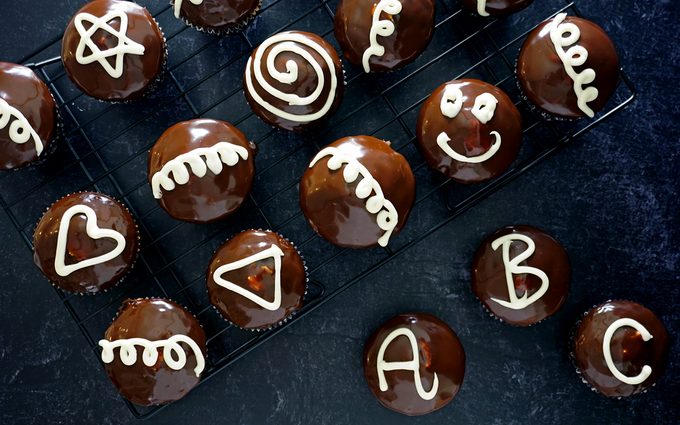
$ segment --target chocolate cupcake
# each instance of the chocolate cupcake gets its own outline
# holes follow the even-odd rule
[[[342,48],[345,58],[355,65],[362,66],[366,73],[372,72],[391,71],[401,68],[414,61],[425,49],[431,40],[434,28],[435,5],[433,0],[340,0],[337,8],[334,22],[335,36]]]
[[[174,302],[160,298],[140,299],[127,299],[123,304],[117,316],[106,331],[104,337],[99,343],[102,348],[101,356],[107,374],[122,396],[134,403],[145,406],[168,403],[182,398],[197,385],[206,366],[206,336],[197,319],[188,311]]]
[[[55,102],[46,84],[30,69],[20,65],[0,61],[0,169],[5,170],[18,168],[45,157],[57,135],[59,118]]]
[[[175,17],[181,19],[189,25],[201,31],[219,35],[224,35],[239,29],[254,17],[260,6],[262,0],[172,0],[173,8]]]
[[[270,37],[254,50],[246,65],[243,84],[246,98],[255,114],[268,124],[286,130],[299,132],[308,127],[319,123],[336,111],[344,95],[344,75],[341,62],[334,48],[318,35],[300,31],[281,32]]]
[[[149,156],[148,178],[153,194],[163,209],[176,219],[194,222],[210,222],[226,217],[238,209],[250,192],[254,175],[254,157],[256,149],[237,128],[226,122],[209,119],[195,119],[173,125],[163,133],[151,150]]]
[[[88,3],[79,10],[69,23],[63,36],[61,57],[67,74],[74,84],[87,95],[105,101],[126,101],[138,99],[147,94],[160,77],[164,67],[166,54],[165,40],[160,28],[149,12],[143,7],[133,2],[113,0],[95,0]]]
[[[573,358],[578,371],[585,383],[595,390],[608,397],[627,397],[644,391],[655,384],[665,372],[668,353],[668,334],[663,324],[655,314],[640,304],[629,301],[609,301],[592,308],[581,320],[577,327],[573,340]]]
[[[353,248],[362,248],[376,245],[387,246],[392,235],[399,232],[406,222],[415,197],[415,179],[406,159],[390,147],[388,142],[369,136],[354,136],[340,139],[324,148],[314,157],[300,182],[300,204],[305,217],[316,232],[333,244]]]
[[[302,307],[303,301],[307,286],[306,268],[302,258],[293,244],[278,234],[270,231],[254,230],[247,230],[236,235],[217,250],[210,263],[207,278],[207,285],[210,301],[219,313],[228,321],[243,329],[262,330],[274,327],[284,322]]]
[[[418,145],[429,166],[450,178],[462,183],[476,183],[496,177],[505,171],[517,157],[522,141],[522,121],[520,113],[511,100],[502,90],[495,86],[475,79],[451,80],[438,87],[421,107],[416,130]]]
[[[463,5],[469,10],[477,14],[477,15],[486,17],[490,16],[494,17],[508,15],[519,11],[529,6],[534,0],[461,0]]]
[[[530,226],[519,225],[505,227],[495,232],[484,240],[475,255],[472,268],[472,290],[489,312],[497,318],[509,324],[517,326],[528,326],[539,322],[553,314],[560,308],[566,299],[569,288],[571,271],[567,253],[557,241],[542,231]]]
[[[463,347],[454,331],[441,320],[429,314],[400,314],[381,326],[366,343],[363,356],[364,372],[369,388],[383,406],[399,413],[411,416],[427,414],[443,407],[452,401],[462,385],[465,369],[465,355]]]
[[[601,27],[590,21],[560,13],[555,17],[544,22],[529,34],[520,51],[517,66],[518,81],[524,94],[532,104],[545,114],[570,119],[587,116],[592,117],[603,108],[616,89],[619,79],[619,61],[614,44]]]
[[[108,289],[120,282],[133,266],[138,253],[138,231],[132,216],[124,206],[109,196],[93,192],[79,192],[67,196],[52,204],[42,217],[36,227],[33,239],[35,263],[52,284],[65,291],[83,294],[95,294]]]

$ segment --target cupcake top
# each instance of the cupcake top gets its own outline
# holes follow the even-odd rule
[[[225,217],[237,210],[249,193],[253,183],[255,147],[237,128],[226,122],[209,119],[195,119],[175,124],[164,132],[152,148],[149,155],[148,179],[151,186],[153,195],[170,215],[176,219],[195,222],[211,222]]]
[[[48,147],[56,136],[58,121],[57,109],[53,98],[46,84],[30,69],[20,65],[0,61],[0,169],[12,169],[20,167],[36,160],[45,155]]]
[[[529,34],[520,51],[517,66],[517,74],[522,90],[531,103],[546,113],[565,118],[593,117],[595,113],[601,110],[614,92],[618,84],[619,66],[618,57],[613,43],[601,27],[590,21],[560,13],[555,17],[544,22]]]
[[[93,192],[79,192],[67,196],[52,204],[42,217],[36,227],[33,240],[34,252],[34,261],[43,273],[54,285],[68,292],[93,294],[106,290],[120,281],[132,267],[138,252],[138,233],[136,225],[131,215],[125,207],[109,196]]]
[[[472,271],[472,290],[491,314],[509,324],[517,326],[528,326],[536,323],[555,313],[562,305],[566,299],[569,289],[571,270],[567,254],[563,247],[552,237],[540,230],[530,226],[519,225],[505,227],[495,232],[484,240],[474,256]]]
[[[165,42],[162,32],[151,15],[144,7],[128,1],[108,0],[94,0],[83,6],[70,21],[65,31],[62,42],[62,59],[67,75],[87,95],[106,101],[120,101],[133,100],[142,97],[159,77],[165,61]]]
[[[247,63],[244,75],[244,91],[248,102],[255,113],[268,124],[290,131],[301,131],[313,124],[317,124],[336,110],[340,103],[344,92],[344,75],[341,62],[334,48],[318,35],[300,31],[281,32],[270,37],[254,50]]]
[[[370,337],[365,346],[363,358],[365,378],[372,392],[383,406],[400,413],[411,416],[427,414],[441,408],[450,403],[458,392],[463,380],[465,369],[465,354],[462,345],[454,331],[440,319],[428,314],[400,314],[386,322]]]
[[[481,16],[501,16],[511,14],[523,9],[530,5],[534,0],[462,0],[463,5],[469,10],[472,11]]]
[[[369,136],[354,136],[340,139],[323,148],[312,160],[300,183],[300,202],[303,213],[314,230],[333,244],[353,248],[362,248],[376,245],[387,246],[391,237],[402,229],[407,219],[415,197],[415,179],[406,159],[390,147],[388,142]]]
[[[522,142],[522,124],[521,115],[509,97],[500,89],[490,84],[475,79],[451,80],[438,87],[421,107],[416,131],[418,144],[429,166],[450,178],[463,183],[476,183],[493,178],[505,171],[516,158]]]
[[[173,9],[175,17],[185,20],[188,24],[193,26],[200,30],[215,33],[227,33],[232,30],[236,29],[243,24],[255,14],[259,7],[261,0],[173,0]]]
[[[197,385],[206,367],[206,336],[197,319],[189,312],[174,302],[159,298],[127,299],[123,304],[117,316],[108,328],[99,344],[102,349],[101,356],[107,374],[122,396],[134,403],[146,406],[172,402],[185,396],[191,389]]]
[[[434,20],[435,6],[433,0],[341,0],[338,5],[334,21],[335,35],[342,48],[345,58],[357,66],[361,66],[366,73],[377,71],[390,71],[398,69],[414,61],[425,49],[429,43],[434,29]]]
[[[573,341],[573,358],[582,378],[594,389],[607,397],[625,397],[642,392],[656,383],[665,371],[668,353],[668,334],[663,324],[655,314],[640,304],[629,301],[609,301],[592,308],[582,319],[578,325]]]
[[[236,235],[216,251],[209,265],[207,283],[210,301],[226,320],[242,328],[249,329],[266,329],[280,324],[301,308],[307,285],[306,267],[299,253],[291,242],[274,232],[258,230],[247,230]]]

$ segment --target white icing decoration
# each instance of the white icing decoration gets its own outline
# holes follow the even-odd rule
[[[580,29],[575,24],[563,22],[567,15],[566,13],[560,13],[552,20],[550,31],[550,38],[553,44],[557,54],[564,66],[565,71],[573,81],[573,85],[577,100],[578,107],[589,117],[594,117],[594,111],[586,104],[595,100],[598,96],[598,89],[592,86],[585,88],[583,86],[591,83],[595,80],[596,76],[595,70],[588,68],[578,73],[574,69],[574,67],[583,65],[586,61],[589,53],[586,48],[578,45],[574,45],[580,38]],[[565,52],[564,47],[573,45]]]
[[[127,366],[133,365],[137,360],[137,346],[143,347],[142,360],[145,365],[150,367],[155,365],[158,360],[158,349],[163,347],[163,360],[172,370],[179,370],[185,367],[187,359],[186,354],[180,343],[184,343],[190,347],[194,354],[196,359],[196,366],[193,371],[198,378],[205,367],[205,361],[203,353],[197,343],[192,339],[185,335],[178,334],[163,340],[152,341],[142,338],[136,338],[122,339],[111,341],[104,339],[100,340],[99,344],[102,348],[101,358],[104,363],[111,363],[114,359],[114,348],[120,347],[119,354],[122,363]]]
[[[35,145],[37,155],[39,156],[43,150],[43,143],[37,133],[32,127],[24,115],[17,109],[8,104],[4,99],[0,98],[0,129],[4,128],[8,125],[11,118],[13,117],[16,119],[9,126],[9,136],[11,141],[17,144],[23,144],[32,139]]]
[[[81,38],[76,50],[76,59],[79,64],[86,65],[97,61],[112,78],[119,78],[122,76],[124,63],[123,62],[125,54],[137,55],[143,55],[145,50],[144,46],[130,39],[126,34],[128,27],[128,16],[122,11],[112,11],[101,17],[97,17],[88,13],[81,13],[77,14],[74,20],[74,24]],[[118,39],[118,43],[115,47],[102,51],[92,39],[92,35],[99,29],[103,30],[107,32]],[[120,19],[120,30],[117,30],[107,23],[115,19]],[[115,56],[115,67],[112,67],[107,58]],[[90,28],[85,29],[84,22],[87,22],[91,24]],[[90,50],[90,55],[84,56],[86,48]]]
[[[491,246],[495,251],[502,245],[502,257],[504,262],[506,282],[510,301],[493,298],[490,299],[507,308],[518,310],[525,308],[538,300],[545,294],[549,287],[549,279],[545,272],[537,268],[528,266],[520,266],[519,264],[533,255],[535,248],[535,242],[529,237],[522,234],[508,234],[497,239],[492,242]],[[535,293],[529,296],[527,291],[519,298],[517,297],[513,278],[514,274],[531,274],[538,277],[541,281],[541,286]],[[515,239],[521,241],[527,244],[527,249],[511,260],[510,258],[510,246]]]
[[[204,177],[207,173],[208,169],[215,174],[219,174],[223,169],[223,164],[230,166],[234,166],[239,161],[239,157],[244,160],[248,160],[248,150],[242,146],[237,145],[227,142],[219,142],[212,146],[197,148],[189,152],[180,155],[164,164],[162,168],[152,176],[151,182],[153,195],[156,199],[162,198],[162,192],[161,188],[167,191],[173,190],[177,184],[183,185],[187,183],[190,177],[189,170],[198,177]]]
[[[103,229],[98,227],[96,214],[94,210],[88,206],[80,204],[71,207],[63,214],[59,226],[54,267],[57,274],[62,277],[84,268],[104,263],[116,257],[124,251],[126,244],[125,237],[120,233],[112,229]],[[65,265],[66,249],[69,225],[73,216],[83,213],[86,217],[86,234],[93,239],[110,238],[116,242],[116,247],[107,253],[69,265]]]
[[[464,96],[460,88],[454,85],[446,85],[444,90],[440,104],[441,113],[445,116],[449,118],[455,118],[460,111],[463,105]]]
[[[409,370],[413,372],[414,376],[414,382],[418,395],[425,400],[431,400],[437,395],[439,381],[436,372],[434,375],[432,386],[430,390],[426,391],[423,386],[420,374],[419,352],[416,338],[413,332],[407,328],[399,328],[391,332],[384,340],[379,350],[376,363],[380,390],[384,392],[389,389],[385,376],[385,371],[404,370]],[[388,362],[384,360],[384,355],[387,348],[391,343],[395,339],[400,336],[404,336],[408,338],[410,343],[413,357],[411,361]]]
[[[291,121],[305,123],[320,119],[329,111],[333,103],[338,82],[335,66],[332,58],[324,48],[305,35],[294,33],[281,33],[268,38],[258,47],[254,57],[255,66],[253,68],[253,57],[249,58],[246,68],[245,77],[247,90],[256,103],[271,113],[281,118]],[[266,59],[266,65],[267,71],[272,78],[283,84],[290,84],[298,80],[298,64],[293,60],[287,60],[286,65],[286,72],[280,72],[275,66],[275,59],[281,52],[290,52],[300,56],[310,64],[314,70],[317,80],[317,88],[308,96],[302,97],[292,93],[287,93],[279,90],[266,81],[262,73],[261,66],[263,54],[271,45],[272,47]],[[326,84],[323,70],[314,57],[299,44],[309,47],[322,57],[331,76],[328,97],[322,108],[318,111],[307,114],[294,114],[280,109],[265,101],[257,92],[253,85],[251,73],[255,73],[255,80],[267,93],[291,105],[310,106],[320,98]]]
[[[177,19],[180,15],[180,11],[183,0],[174,0],[174,14]],[[203,0],[189,0],[192,4],[197,5],[203,4]]]
[[[460,154],[453,149],[448,143],[451,140],[445,132],[440,133],[437,138],[437,144],[445,153],[456,161],[470,163],[480,163],[492,158],[500,148],[501,144],[501,137],[499,133],[493,130],[490,134],[494,137],[494,141],[488,150],[483,154],[477,156],[471,157]]]
[[[372,18],[372,23],[369,34],[369,40],[370,44],[368,48],[364,51],[362,59],[363,68],[366,73],[370,73],[370,66],[369,61],[371,56],[382,56],[385,52],[385,48],[377,41],[377,36],[387,37],[393,34],[395,30],[395,25],[390,19],[380,20],[380,16],[383,12],[390,15],[396,15],[400,13],[402,9],[402,5],[399,0],[381,0],[374,7]]]
[[[479,95],[476,99],[471,112],[481,123],[485,124],[493,118],[496,108],[498,101],[492,94],[487,92]]]
[[[223,265],[217,268],[213,274],[213,279],[216,284],[241,295],[245,297],[266,309],[272,311],[277,310],[281,305],[281,259],[284,255],[283,251],[276,245],[272,244],[270,247],[260,252],[234,262]],[[274,300],[268,301],[246,289],[223,278],[222,275],[230,271],[238,269],[252,264],[256,262],[270,257],[274,259],[274,271],[275,275],[274,290]]]
[[[613,322],[607,329],[604,335],[602,348],[606,363],[611,373],[619,380],[630,385],[636,385],[645,381],[652,374],[652,368],[648,365],[644,365],[641,371],[638,375],[633,377],[627,376],[619,371],[613,361],[611,354],[611,340],[615,332],[622,327],[631,327],[638,331],[642,337],[643,341],[647,341],[653,338],[651,334],[642,324],[635,320],[630,318],[622,318]]]
[[[327,163],[327,167],[331,170],[337,170],[341,168],[343,164],[347,164],[343,172],[343,177],[346,183],[353,183],[361,174],[362,178],[358,183],[355,190],[356,196],[360,199],[364,199],[368,198],[365,205],[367,211],[372,214],[377,214],[377,226],[386,232],[378,239],[379,245],[383,247],[387,246],[390,237],[398,222],[398,214],[396,209],[392,203],[386,199],[378,182],[371,174],[369,170],[365,167],[352,155],[342,151],[340,148],[330,146],[321,150],[310,163],[309,168],[313,167],[318,161],[327,156],[330,156]],[[376,194],[371,196],[372,191]]]
[[[477,11],[480,16],[489,16],[489,14],[486,10],[486,0],[477,0]]]

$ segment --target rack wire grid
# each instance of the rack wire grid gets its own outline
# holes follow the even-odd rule
[[[208,356],[203,382],[404,252],[486,197],[622,109],[633,101],[636,91],[622,70],[620,86],[607,108],[596,119],[565,122],[545,120],[525,103],[516,86],[514,61],[524,36],[542,21],[563,11],[580,16],[573,2],[547,0],[536,2],[528,9],[505,19],[481,19],[461,9],[456,0],[438,0],[434,38],[425,53],[405,69],[384,75],[367,75],[345,62],[347,90],[342,106],[325,128],[303,136],[273,130],[254,116],[244,98],[241,77],[251,50],[270,35],[293,28],[320,34],[339,50],[333,35],[333,15],[338,0],[264,0],[257,18],[240,33],[220,38],[197,32],[175,19],[170,6],[149,0],[147,5],[165,31],[170,52],[165,80],[151,96],[133,104],[108,104],[91,99],[79,92],[66,77],[59,57],[60,37],[52,40],[21,61],[36,70],[51,88],[59,106],[64,126],[57,149],[44,163],[0,176],[0,203],[31,252],[33,228],[44,210],[56,199],[74,191],[93,190],[108,193],[123,201],[138,220],[142,247],[137,266],[124,282],[100,296],[78,296],[55,290],[99,360],[98,341],[125,298],[159,296],[175,300],[197,315],[208,336]],[[298,182],[309,161],[321,147],[342,136],[365,133],[387,140],[410,161],[417,180],[416,202],[404,231],[392,238],[390,247],[359,250],[337,248],[316,235],[306,222],[298,206]],[[160,134],[172,123],[196,117],[207,117],[231,121],[258,145],[255,183],[250,197],[236,214],[214,225],[198,225],[173,220],[158,206],[146,181],[147,152]],[[497,85],[515,99],[524,121],[524,141],[518,158],[507,172],[488,183],[466,186],[454,183],[428,168],[416,149],[414,129],[419,106],[436,87],[447,80],[466,77],[477,78]],[[229,325],[212,310],[205,287],[205,270],[213,252],[230,236],[247,228],[270,228],[293,240],[307,260],[311,284],[302,311],[282,326],[260,333],[241,330]],[[147,418],[163,410],[163,406],[144,408],[125,401],[136,418]]]

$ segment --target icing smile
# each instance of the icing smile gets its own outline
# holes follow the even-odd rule
[[[483,154],[477,156],[471,157],[458,153],[448,144],[451,140],[446,132],[441,132],[437,138],[437,144],[444,152],[456,161],[470,163],[481,163],[489,159],[494,156],[501,146],[501,137],[499,133],[495,131],[493,131],[489,134],[494,137],[494,141],[489,149]]]

